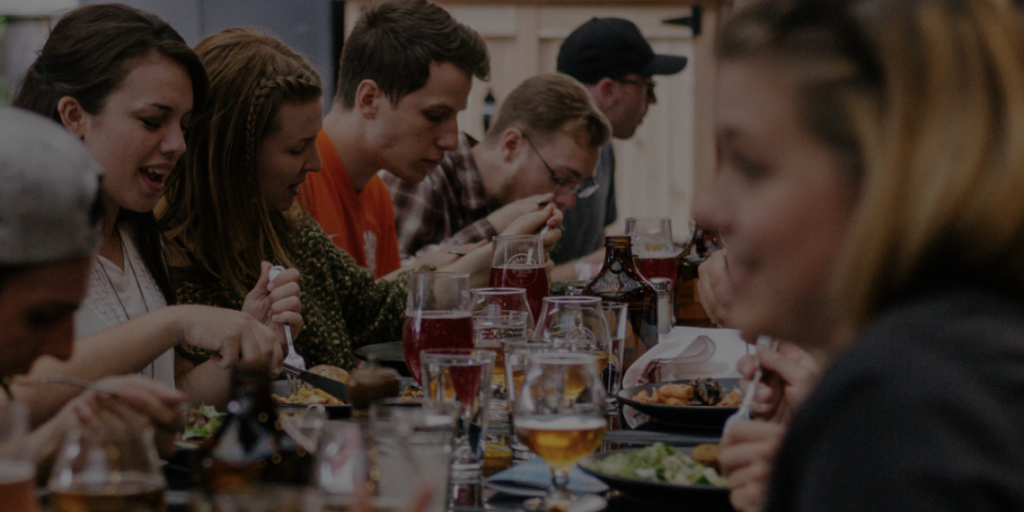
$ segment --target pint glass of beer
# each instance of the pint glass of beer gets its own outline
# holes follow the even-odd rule
[[[110,420],[101,425],[89,425],[68,432],[58,453],[48,481],[50,507],[58,512],[164,512],[166,508],[165,494],[166,482],[160,470],[160,461],[155,448],[153,428],[138,429],[133,425]]]

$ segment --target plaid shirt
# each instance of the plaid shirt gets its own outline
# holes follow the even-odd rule
[[[498,234],[485,216],[490,213],[480,175],[470,150],[478,142],[460,131],[458,148],[453,152],[447,152],[441,163],[419,184],[408,183],[387,172],[380,172],[381,176],[391,192],[394,208],[399,249],[403,259],[411,257],[418,257],[444,247],[471,243],[489,239]]]

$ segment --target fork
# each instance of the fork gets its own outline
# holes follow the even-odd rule
[[[758,360],[755,355],[755,361],[757,365],[757,369],[749,385],[744,394],[742,402],[737,411],[728,417],[724,425],[723,431],[723,435],[735,424],[741,422],[750,420],[750,406],[757,386],[762,377],[762,369]],[[775,350],[776,345],[772,340],[770,336],[762,335],[756,339],[756,345],[758,346]]]
[[[284,324],[284,330],[288,346],[288,353],[284,360],[284,363],[291,365],[302,370],[306,369],[304,358],[295,352],[290,325]],[[289,391],[293,395],[298,392],[299,380],[291,375],[286,375],[289,387]],[[274,279],[285,269],[281,266],[277,265],[272,267],[268,274],[270,281]]]

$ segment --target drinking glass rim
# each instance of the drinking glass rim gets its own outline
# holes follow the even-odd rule
[[[560,349],[553,344],[553,343],[541,341],[536,341],[535,339],[527,337],[518,338],[506,339],[501,341],[503,348],[507,345],[509,345],[513,348],[520,348],[528,346],[545,347],[555,350]]]
[[[429,361],[436,363],[454,364],[462,366],[472,366],[490,363],[494,363],[496,356],[495,351],[476,348],[435,348],[433,349],[425,349],[420,352],[420,359],[421,363]]]
[[[558,304],[591,305],[601,303],[602,301],[601,297],[584,295],[576,295],[574,296],[547,296],[542,299],[542,304],[543,302]]]
[[[508,287],[478,287],[470,289],[471,294],[476,293],[480,294],[501,295],[511,294],[518,295],[525,295],[526,291],[525,288]]]
[[[527,361],[533,364],[552,365],[574,365],[591,363],[596,365],[597,361],[597,357],[590,353],[582,352],[540,352],[527,355]]]

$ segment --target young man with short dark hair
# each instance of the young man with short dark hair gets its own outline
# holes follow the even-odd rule
[[[466,108],[472,77],[488,79],[489,59],[484,41],[475,31],[451,18],[445,10],[425,0],[389,0],[363,13],[346,42],[340,61],[337,95],[316,142],[324,165],[320,173],[311,173],[302,187],[301,202],[330,237],[362,266],[370,269],[380,278],[400,268],[391,200],[386,186],[376,174],[381,168],[409,182],[419,182],[441,162],[446,151],[456,150],[458,142],[457,113]]]

